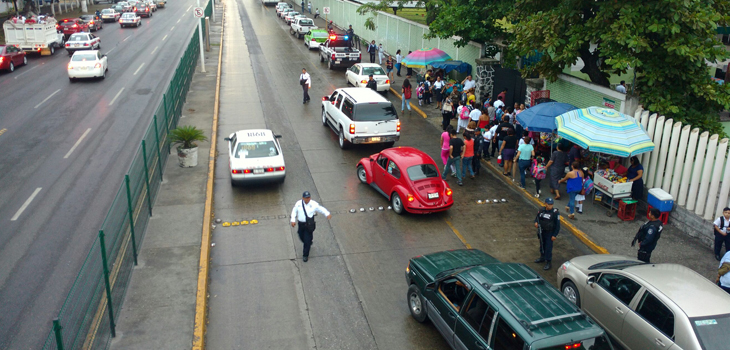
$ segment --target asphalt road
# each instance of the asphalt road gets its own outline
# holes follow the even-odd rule
[[[101,50],[109,56],[109,70],[106,79],[70,83],[65,69],[69,59],[64,49],[56,52],[55,56],[31,57],[27,66],[17,68],[14,73],[0,73],[0,204],[0,349],[39,349],[49,332],[52,318],[56,316],[85,258],[157,106],[194,28],[194,19],[190,9],[196,2],[192,0],[174,0],[148,18],[142,19],[143,25],[138,28],[120,28],[118,24],[109,22],[97,34],[102,39]]]
[[[289,34],[287,25],[277,18],[273,8],[261,6],[258,0],[227,1],[226,38],[224,49],[223,77],[214,202],[215,217],[228,222],[258,218],[259,224],[216,228],[213,232],[213,240],[207,349],[447,349],[447,345],[432,325],[418,323],[411,318],[406,303],[405,268],[410,257],[435,251],[464,248],[466,244],[485,251],[501,260],[527,263],[554,284],[556,267],[567,259],[590,252],[568,233],[561,234],[555,245],[554,269],[544,274],[540,265],[531,263],[539,254],[533,221],[538,209],[484,170],[475,180],[465,179],[463,188],[450,179],[456,203],[448,212],[429,215],[396,215],[391,211],[367,210],[371,207],[388,206],[387,200],[370,187],[360,184],[355,174],[355,165],[359,159],[382,150],[382,146],[356,146],[348,150],[340,150],[333,132],[321,125],[321,97],[345,85],[343,69],[331,71],[319,61],[316,51],[309,52],[302,42]],[[264,126],[281,135],[287,170],[286,182],[280,185],[230,188],[225,138],[234,130]],[[301,260],[301,244],[287,217],[304,190],[310,191],[313,198],[333,212],[331,221],[319,216],[309,263]],[[403,117],[401,139],[395,146],[413,146],[427,152],[440,163],[439,130],[426,120],[414,113]],[[303,66],[312,76],[311,103],[302,105],[298,77]],[[257,94],[241,96],[227,83],[236,79],[239,84],[257,86]],[[228,68],[237,57],[252,65],[252,75]],[[508,199],[504,204],[477,205],[477,199]],[[231,32],[243,30],[244,41]],[[365,212],[349,213],[350,209],[366,208]],[[388,94],[392,101],[401,104],[393,95]],[[246,53],[237,45],[246,45]],[[237,77],[228,81],[226,74]]]

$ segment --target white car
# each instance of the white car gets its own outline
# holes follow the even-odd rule
[[[145,2],[150,8],[153,12],[156,12],[157,10],[157,6],[155,2],[149,0]]]
[[[302,14],[298,14],[298,15],[292,17],[290,21],[289,22],[290,27],[299,19],[308,19],[306,15]]]
[[[292,8],[290,4],[286,3],[281,3],[281,2],[277,4],[276,7],[277,16],[280,17],[282,12],[285,10],[290,9]]]
[[[113,9],[103,9],[101,12],[101,17],[103,22],[115,22],[121,17],[121,13],[120,13]]]
[[[132,26],[139,27],[141,24],[141,17],[136,14],[137,13],[131,12],[125,12],[121,17],[119,21],[121,27],[123,28],[127,26]]]
[[[67,68],[69,79],[72,82],[80,78],[100,78],[104,79],[108,70],[108,63],[107,56],[102,54],[100,50],[92,50],[90,51],[83,51],[75,52],[71,58]]]
[[[101,39],[94,34],[83,32],[72,34],[68,39],[65,44],[65,48],[70,56],[75,52],[81,50],[96,50],[100,49],[100,45]]]
[[[347,83],[357,87],[365,87],[371,74],[373,75],[373,79],[377,82],[377,92],[387,92],[390,88],[390,82],[386,74],[386,73],[380,65],[372,63],[357,63],[347,70],[345,74],[346,76]]]
[[[225,139],[228,143],[229,163],[229,169],[232,187],[242,183],[261,182],[284,182],[286,170],[283,154],[278,139],[282,136],[273,134],[272,130],[262,129],[238,130]]]
[[[284,16],[284,20],[288,25],[295,16],[300,14],[299,12],[295,11],[288,11]]]

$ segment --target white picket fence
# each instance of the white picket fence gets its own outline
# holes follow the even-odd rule
[[[642,154],[639,158],[644,167],[644,180],[646,188],[661,188],[672,195],[676,203],[706,220],[712,220],[721,215],[723,208],[729,205],[730,181],[730,163],[726,158],[728,147],[728,138],[719,139],[717,134],[709,135],[708,131],[700,132],[699,128],[692,129],[690,125],[686,125],[646,111],[639,107],[634,116],[643,126],[656,146],[653,152]]]

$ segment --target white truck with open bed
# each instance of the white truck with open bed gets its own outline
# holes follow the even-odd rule
[[[56,50],[63,47],[63,34],[57,32],[57,23],[54,18],[49,17],[39,23],[17,22],[11,19],[4,22],[3,27],[5,37],[6,45],[10,45],[15,46],[26,52],[38,52],[42,55],[52,55]]]

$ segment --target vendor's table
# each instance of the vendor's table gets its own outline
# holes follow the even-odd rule
[[[602,196],[610,198],[609,203],[604,203],[603,200],[599,200],[600,204],[608,207],[608,212],[607,210],[606,215],[610,217],[617,208],[614,208],[614,202],[618,204],[619,200],[624,198],[628,198],[631,196],[631,192],[625,193],[613,194],[608,191],[601,188],[595,185],[595,188],[593,201],[594,205],[596,201],[596,196],[598,192],[602,192]]]

